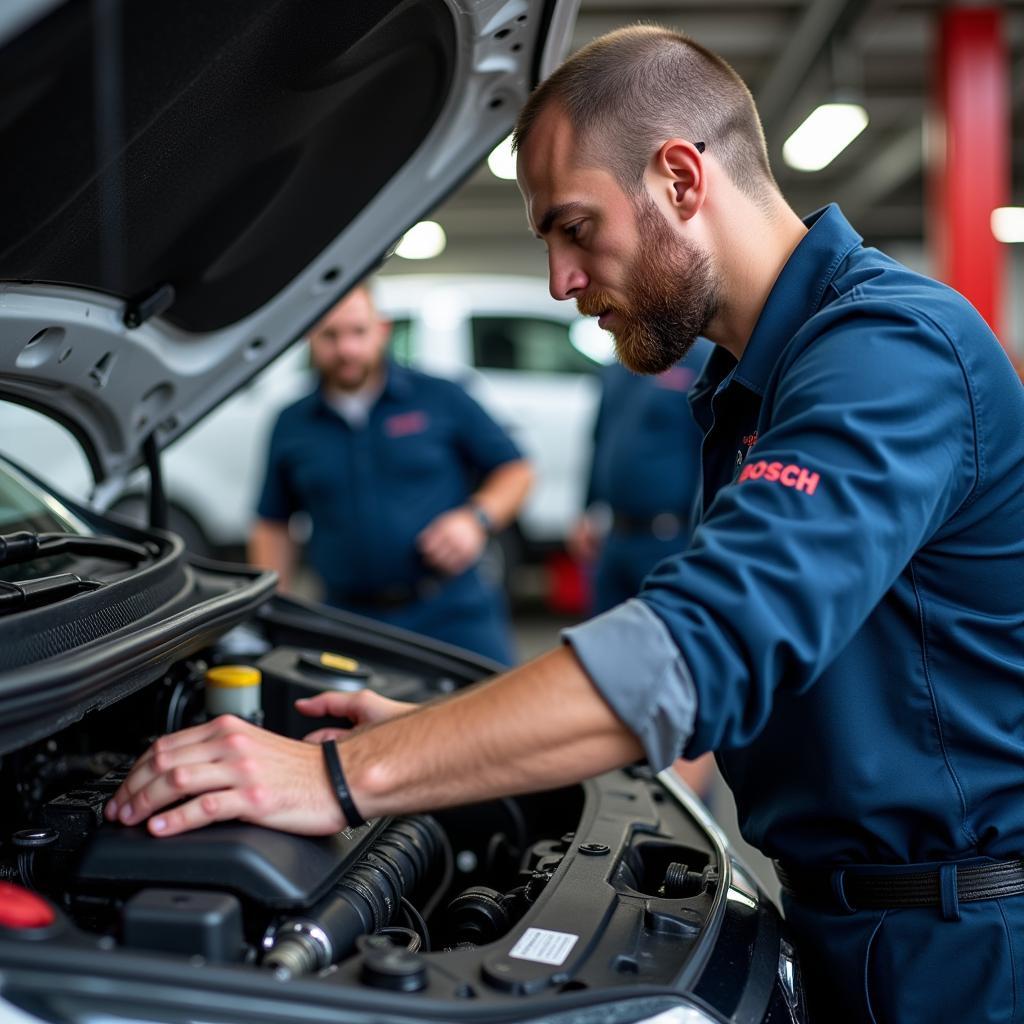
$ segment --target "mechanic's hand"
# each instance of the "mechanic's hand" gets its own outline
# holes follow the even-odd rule
[[[237,819],[299,834],[314,835],[334,834],[346,825],[329,780],[320,747],[283,737],[226,714],[199,726],[161,737],[141,756],[104,810],[106,819],[133,826],[147,820],[148,832],[158,836],[174,835],[218,821]]]
[[[426,562],[433,567],[450,575],[456,575],[466,570],[480,558],[487,541],[487,532],[472,511],[466,508],[457,508],[444,513],[436,518],[421,531],[417,539],[417,546]]]
[[[597,560],[602,544],[603,537],[601,532],[589,517],[583,516],[577,522],[570,531],[566,542],[566,546],[570,555],[575,561],[585,564],[591,563]]]
[[[295,701],[295,707],[301,714],[311,717],[330,716],[349,719],[353,723],[352,729],[326,728],[315,730],[304,737],[305,742],[320,743],[327,739],[343,739],[350,735],[353,729],[383,721],[407,713],[415,708],[417,704],[389,699],[369,689],[363,689],[355,692],[328,691],[309,698],[301,698]]]

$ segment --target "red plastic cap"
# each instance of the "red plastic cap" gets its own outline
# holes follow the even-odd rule
[[[11,929],[38,928],[50,925],[55,921],[55,915],[53,909],[42,897],[19,886],[13,884],[0,882],[0,926]]]

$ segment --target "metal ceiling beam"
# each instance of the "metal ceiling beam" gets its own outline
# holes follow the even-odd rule
[[[684,8],[652,9],[643,4],[616,12],[584,8],[578,16],[573,35],[572,49],[577,49],[594,38],[629,24],[640,22],[654,23],[687,34],[712,50],[728,52],[732,64],[739,58],[755,57],[761,60],[767,54],[777,51],[788,37],[789,16],[770,7],[732,16],[706,11],[690,11]]]
[[[844,212],[854,223],[878,204],[915,176],[921,170],[923,151],[923,125],[918,121],[886,144],[856,170],[855,175],[835,191],[842,193]]]
[[[809,0],[808,4],[765,80],[756,93],[756,100],[766,131],[769,135],[785,114],[791,100],[825,50],[830,39],[840,23],[856,8],[862,6],[862,0]]]
[[[763,0],[583,0],[580,11],[581,17],[596,11],[609,12],[621,18],[630,15],[635,10],[663,10],[673,14],[708,13],[721,15],[722,11],[741,12],[745,15],[758,10],[766,5]],[[772,0],[771,6],[776,9],[791,9],[798,10],[804,6],[804,0]]]
[[[779,183],[801,213],[838,197],[859,230],[873,242],[919,238],[925,216],[904,186],[916,179],[922,165],[921,118],[926,102],[930,63],[922,63],[921,55],[931,50],[931,26],[940,1],[896,3],[891,0],[827,0],[640,0],[584,0],[576,32],[581,38],[644,17],[677,27],[722,52],[753,85],[761,83],[760,102],[769,86],[778,92],[781,109],[769,139]],[[513,183],[497,181],[484,168],[437,214],[449,233],[450,248],[439,260],[422,267],[395,260],[390,270],[477,270],[483,267],[543,275],[543,249],[526,233],[521,201]],[[784,168],[778,152],[784,135],[821,100],[831,81],[830,48],[834,43],[869,58],[864,67],[872,123],[856,156],[821,175],[822,183]],[[1020,120],[1024,112],[1024,0],[1006,0],[1014,15],[1007,19],[1007,39],[1016,58],[1011,74],[1012,104]],[[1024,201],[1024,134],[1018,130],[1013,152],[1017,173],[1015,199]]]
[[[893,194],[897,189],[920,173],[924,162],[923,127],[920,119],[886,145],[869,161],[857,169],[855,177],[847,181],[837,192],[841,191],[844,197],[844,212],[854,220],[866,214],[875,204]],[[1024,58],[1020,58],[1011,68],[1011,112],[1024,109]]]

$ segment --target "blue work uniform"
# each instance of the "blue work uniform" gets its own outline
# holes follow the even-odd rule
[[[736,797],[743,834],[752,843],[796,872],[822,868],[836,890],[833,907],[785,898],[786,915],[799,941],[821,1021],[1024,1021],[1024,895],[958,904],[953,866],[1018,858],[1024,853],[1024,389],[996,338],[964,297],[867,247],[834,205],[808,218],[808,230],[778,277],[738,364],[723,348],[715,351],[690,400],[704,430],[702,518],[687,552],[658,566],[639,597],[566,634],[599,690],[642,741],[654,766],[713,749]],[[942,908],[859,910],[844,898],[846,880],[882,866],[942,864]]]
[[[603,540],[594,576],[595,612],[604,611],[638,594],[644,578],[662,559],[683,550],[689,542],[694,501],[700,478],[700,448],[702,435],[691,412],[687,397],[713,346],[700,339],[682,361],[657,377],[633,374],[616,362],[603,370],[602,394],[594,429],[594,449],[586,504],[606,506],[610,528]]]
[[[454,577],[441,576],[424,562],[417,548],[417,535],[440,514],[463,505],[484,477],[500,465],[522,457],[508,435],[457,385],[389,362],[384,388],[363,427],[354,428],[327,403],[320,389],[283,410],[271,434],[265,480],[256,513],[263,519],[285,523],[298,510],[308,513],[313,524],[306,557],[324,582],[327,603],[481,653],[504,664],[512,664],[512,647],[503,595],[473,567]]]

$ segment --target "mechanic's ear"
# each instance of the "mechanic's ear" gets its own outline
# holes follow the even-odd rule
[[[681,220],[688,220],[701,210],[706,196],[707,180],[704,161],[700,150],[690,141],[679,139],[670,139],[663,144],[653,158],[655,178],[658,184],[668,186],[669,199],[675,213]]]

